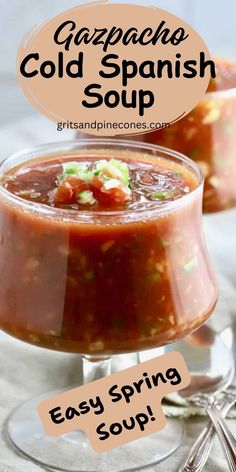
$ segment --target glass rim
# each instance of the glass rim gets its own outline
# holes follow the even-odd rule
[[[77,223],[81,222],[88,223],[93,219],[97,218],[104,219],[104,217],[116,219],[121,217],[134,216],[131,221],[135,220],[135,215],[138,216],[145,214],[154,215],[164,214],[177,209],[184,203],[190,201],[203,186],[204,180],[203,174],[198,164],[183,154],[165,147],[138,141],[108,138],[98,138],[75,139],[45,143],[23,149],[12,154],[2,161],[0,165],[0,193],[9,201],[22,208],[51,219],[66,222]],[[187,164],[193,171],[199,180],[193,190],[187,194],[183,195],[175,200],[150,208],[144,208],[108,211],[86,210],[79,212],[75,209],[66,209],[53,207],[40,203],[26,200],[10,192],[2,186],[1,179],[5,171],[10,169],[16,165],[25,162],[23,158],[30,154],[29,161],[41,156],[39,155],[34,155],[45,149],[45,156],[53,156],[53,151],[63,151],[63,147],[69,151],[69,145],[74,151],[76,147],[80,148],[95,145],[108,145],[122,148],[127,147],[129,151],[133,149],[142,154],[142,149],[148,151],[154,151],[157,158],[159,153],[164,154],[163,158],[176,159],[179,164]],[[14,164],[6,169],[3,168],[9,163]]]

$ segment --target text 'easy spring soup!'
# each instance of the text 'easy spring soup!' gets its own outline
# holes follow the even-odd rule
[[[25,341],[53,349],[87,354],[122,353],[161,345],[177,340],[197,328],[212,312],[216,297],[214,280],[206,257],[201,230],[201,187],[198,176],[186,165],[160,157],[144,156],[140,153],[124,153],[120,155],[94,155],[90,153],[41,157],[9,169],[1,178],[0,229],[0,270],[2,275],[0,287],[0,325],[3,330]]]

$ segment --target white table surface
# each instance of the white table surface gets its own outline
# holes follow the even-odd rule
[[[73,382],[77,384],[76,375],[79,383],[81,377],[80,360],[76,356],[53,352],[30,346],[1,333],[0,338],[0,428],[3,429],[6,418],[12,409],[21,402],[40,393],[52,390],[56,388],[68,388]],[[218,330],[228,324],[236,313],[236,240],[235,236],[236,212],[227,212],[227,213],[207,218],[205,224],[209,248],[217,269],[221,294],[217,310],[212,319],[212,323]],[[7,155],[24,147],[45,142],[72,138],[74,133],[68,131],[60,133],[56,131],[56,126],[38,114],[26,114],[26,118],[12,120],[12,109],[7,119],[1,116],[0,145],[0,160],[4,159]],[[149,470],[163,472],[177,472],[180,465],[186,453],[206,422],[205,418],[196,417],[185,421],[186,429],[186,435],[182,445],[168,460]],[[7,444],[3,433],[0,437],[0,472],[36,472],[42,470],[39,466],[35,465],[16,454]],[[216,438],[212,451],[211,456],[205,468],[205,472],[227,472],[227,465],[217,439]],[[236,435],[236,420],[227,420],[231,429]],[[227,235],[227,244],[224,243]]]

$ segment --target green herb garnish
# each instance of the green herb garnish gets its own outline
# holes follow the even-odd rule
[[[62,180],[69,176],[73,175],[86,182],[91,182],[94,176],[103,176],[104,180],[115,179],[122,181],[125,185],[129,186],[129,182],[130,178],[128,164],[119,160],[113,158],[109,161],[103,159],[103,160],[96,162],[91,170],[88,169],[88,165],[75,162],[70,162],[63,164],[63,172],[61,176],[61,180]]]
[[[128,185],[129,183],[130,176],[129,175],[129,169],[128,164],[119,160],[112,158],[109,162],[109,166],[110,166],[117,171],[119,171],[120,175],[120,176],[125,184]]]
[[[93,177],[93,172],[89,170],[88,171],[88,166],[75,162],[71,162],[63,164],[63,172],[61,178],[63,180],[69,176],[75,176],[82,180],[86,182],[91,182],[91,181]]]
[[[63,174],[67,175],[71,175],[79,173],[81,170],[82,169],[86,169],[86,166],[84,165],[82,165],[77,162],[68,162],[63,164]]]
[[[58,179],[58,186],[65,182],[64,181],[68,179],[68,184],[76,191],[77,179],[84,183],[89,184],[88,188],[90,189],[78,193],[76,197],[78,203],[83,205],[96,203],[93,193],[93,188],[98,188],[102,192],[109,193],[112,195],[115,193],[117,199],[124,201],[130,199],[131,192],[130,189],[130,177],[128,164],[113,158],[109,161],[104,159],[91,164],[75,162],[67,162],[63,164],[63,171],[61,175]],[[113,189],[119,189],[119,194],[118,192],[113,192]],[[94,180],[96,176],[98,181]]]

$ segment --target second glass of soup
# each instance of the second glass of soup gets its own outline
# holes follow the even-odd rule
[[[192,112],[169,128],[160,130],[142,135],[141,140],[154,144],[168,147],[182,153],[191,158],[199,164],[205,177],[205,184],[203,204],[204,213],[211,213],[236,207],[236,187],[235,183],[236,179],[236,63],[229,61],[216,59],[217,73],[216,79],[211,80],[205,97],[200,103]]]

